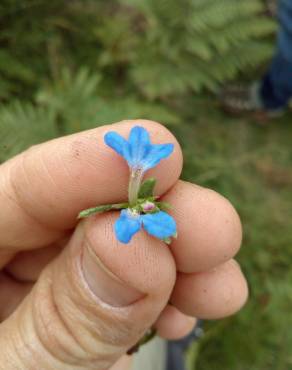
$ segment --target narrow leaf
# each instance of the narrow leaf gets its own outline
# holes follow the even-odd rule
[[[121,203],[117,204],[113,204],[111,205],[112,207],[110,208],[116,210],[125,209],[129,207],[129,203]]]
[[[84,210],[79,213],[78,218],[79,219],[91,216],[92,215],[98,213],[100,213],[108,211],[112,208],[112,205],[103,205],[99,206],[91,208]]]
[[[166,202],[155,202],[155,203],[160,210],[165,211],[169,210],[173,208],[172,205]]]
[[[140,187],[138,195],[138,198],[148,198],[154,195],[153,194],[153,193],[156,182],[156,179],[154,178],[148,178],[150,179],[145,180]]]
[[[78,219],[85,218],[95,214],[106,212],[114,209],[116,210],[126,208],[128,207],[128,203],[121,203],[119,204],[114,204],[102,205],[87,209],[80,212],[78,216]]]

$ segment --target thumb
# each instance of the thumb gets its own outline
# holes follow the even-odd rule
[[[32,291],[13,314],[0,326],[1,369],[10,370],[23,369],[63,369],[87,369],[104,370],[109,368],[131,347],[137,342],[148,328],[153,324],[168,301],[175,279],[175,263],[170,253],[163,243],[148,236],[144,233],[138,233],[128,246],[118,243],[111,229],[117,214],[105,214],[88,219],[80,223],[68,244],[59,257],[46,267]]]

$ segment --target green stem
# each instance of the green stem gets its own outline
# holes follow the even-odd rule
[[[128,196],[130,207],[136,205],[138,199],[138,195],[142,180],[143,176],[143,172],[142,169],[138,168],[136,169],[132,169],[130,175],[128,191]]]
[[[156,330],[152,328],[148,330],[148,331],[134,346],[130,348],[127,352],[128,355],[132,355],[133,353],[138,352],[138,351],[140,347],[141,346],[147,343],[154,338],[156,334]]]

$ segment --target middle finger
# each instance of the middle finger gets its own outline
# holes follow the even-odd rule
[[[238,215],[233,207],[228,200],[214,191],[183,181],[178,181],[174,187],[163,197],[163,201],[169,202],[173,208],[170,212],[177,222],[178,237],[172,241],[170,248],[176,263],[178,272],[191,273],[208,270],[231,259],[236,254],[240,247],[242,236],[241,224]]]

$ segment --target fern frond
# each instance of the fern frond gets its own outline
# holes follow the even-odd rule
[[[263,6],[261,2],[256,0],[235,1],[233,0],[222,0],[218,1],[213,1],[208,3],[202,8],[197,10],[195,6],[193,9],[193,13],[188,19],[188,27],[196,32],[201,32],[206,30],[211,27],[212,28],[217,28],[222,27],[232,21],[236,18],[240,18],[246,16],[251,16],[263,10]]]
[[[205,38],[206,42],[209,43],[220,52],[223,52],[234,46],[238,46],[242,42],[253,38],[257,38],[262,36],[266,36],[276,31],[276,26],[275,22],[265,17],[256,17],[252,19],[244,18],[234,21],[227,27],[219,30],[213,29],[209,32],[206,33]]]
[[[1,137],[0,156],[0,162],[1,162],[37,143],[48,140],[57,136],[58,134],[57,128],[55,124],[55,115],[53,111],[42,107],[36,107],[30,103],[22,103],[19,101],[15,101],[9,105],[3,106],[0,107],[0,133]]]

